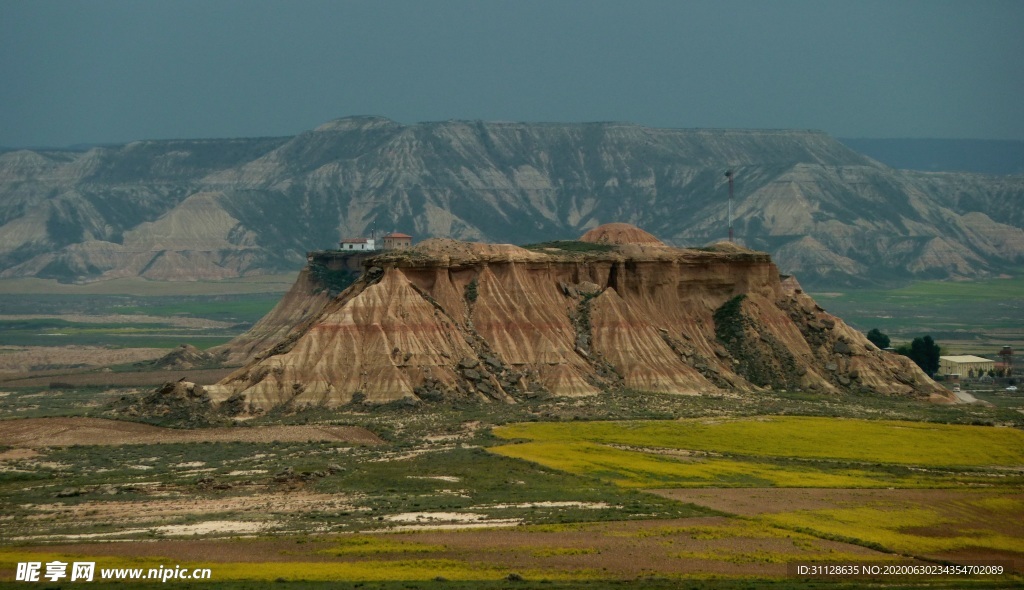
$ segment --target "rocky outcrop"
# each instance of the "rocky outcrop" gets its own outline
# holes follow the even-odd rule
[[[450,121],[404,125],[378,117],[350,117],[289,138],[188,141],[147,141],[80,152],[22,150],[0,154],[0,277],[34,276],[79,281],[134,276],[165,280],[214,279],[302,268],[306,252],[380,228],[394,228],[416,236],[517,243],[541,242],[563,235],[578,235],[615,219],[642,225],[674,245],[701,246],[726,237],[726,168],[735,171],[734,233],[745,246],[770,252],[784,273],[798,273],[804,282],[858,284],[920,278],[974,278],[1014,272],[1024,260],[1024,219],[1017,204],[1024,195],[1024,176],[996,177],[894,170],[851,150],[822,132],[785,130],[655,129],[621,123],[539,124]]]
[[[245,366],[208,391],[216,399],[242,395],[250,408],[264,409],[281,405],[342,405],[351,403],[422,402],[455,399],[506,402],[542,395],[581,396],[618,388],[685,394],[737,391],[753,394],[767,387],[837,393],[861,390],[916,397],[946,395],[907,359],[879,351],[863,336],[817,306],[791,278],[783,281],[768,255],[730,244],[702,250],[675,249],[635,233],[641,243],[627,243],[594,252],[565,245],[531,251],[520,247],[435,240],[409,251],[380,254],[365,261],[366,272],[350,287],[310,313],[296,313],[297,323],[274,340]],[[252,347],[253,340],[242,339],[226,347]]]
[[[181,344],[170,352],[155,360],[135,363],[136,367],[170,370],[183,370],[205,368],[219,364],[223,360],[218,355],[201,350],[189,344]]]
[[[203,427],[230,423],[234,417],[259,410],[247,404],[244,395],[237,394],[214,399],[207,388],[195,383],[183,379],[173,382],[167,382],[142,397],[123,396],[108,407],[113,415],[157,424],[187,428]]]

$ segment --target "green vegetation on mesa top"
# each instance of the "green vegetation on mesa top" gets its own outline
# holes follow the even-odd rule
[[[561,241],[552,241],[523,245],[522,247],[529,250],[540,251],[550,249],[555,249],[570,253],[596,253],[607,252],[615,249],[615,246],[607,244],[567,240]]]

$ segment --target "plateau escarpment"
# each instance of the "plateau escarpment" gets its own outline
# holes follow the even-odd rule
[[[133,276],[174,280],[212,279],[299,269],[307,251],[344,238],[369,234],[371,227],[398,229],[421,238],[442,237],[500,242],[543,241],[559,235],[577,235],[615,219],[641,225],[676,245],[703,245],[726,236],[726,168],[735,171],[735,234],[746,246],[770,252],[782,270],[812,284],[863,284],[922,278],[968,278],[1015,274],[1024,260],[1024,218],[1016,205],[1024,194],[1024,177],[894,170],[855,152],[821,132],[790,130],[658,129],[619,123],[541,124],[452,121],[406,125],[378,117],[353,117],[334,121],[290,138],[186,141],[146,141],[80,152],[24,150],[0,154],[0,277],[34,276],[79,281]]]
[[[402,399],[428,401],[470,399],[510,402],[540,395],[582,396],[614,388],[685,394],[740,392],[753,395],[767,387],[828,393],[862,391],[940,399],[947,395],[907,359],[878,350],[859,333],[819,308],[791,277],[783,279],[767,254],[727,244],[704,250],[680,250],[647,238],[645,232],[614,227],[588,234],[586,242],[556,243],[534,249],[433,238],[408,251],[387,252],[367,258],[362,276],[337,296],[329,296],[307,269],[287,302],[273,312],[258,337],[244,337],[226,346],[228,355],[263,348],[249,363],[208,391],[217,399],[243,396],[251,412],[283,405],[337,406],[355,402],[384,403]]]

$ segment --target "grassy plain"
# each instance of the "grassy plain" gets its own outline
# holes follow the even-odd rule
[[[198,329],[190,330],[159,323],[136,323],[132,322],[103,324],[74,322],[59,319],[0,320],[0,331],[4,333],[5,344],[24,347],[103,346],[118,348],[173,348],[183,343],[188,343],[201,349],[205,349],[225,343],[233,337],[224,335],[225,329],[206,330]]]
[[[621,587],[717,587],[746,579],[758,586],[795,587],[796,581],[786,577],[786,563],[796,560],[820,563],[912,561],[917,558],[960,560],[966,555],[1021,559],[1016,541],[1024,534],[1006,523],[1021,522],[1022,452],[1019,429],[898,421],[894,417],[973,422],[1021,413],[1003,408],[946,408],[887,399],[852,398],[840,407],[845,414],[883,416],[889,420],[755,415],[760,407],[788,413],[822,406],[822,401],[768,394],[755,400],[730,397],[714,399],[622,392],[598,400],[542,399],[516,406],[486,405],[325,409],[267,415],[237,429],[259,432],[260,426],[290,424],[341,424],[365,426],[385,439],[374,446],[327,440],[243,442],[206,441],[104,446],[68,440],[57,446],[8,447],[0,452],[0,511],[7,519],[0,535],[0,585],[10,564],[53,554],[98,557],[117,565],[176,563],[213,568],[218,580],[204,588],[275,582],[286,587],[325,580],[357,581],[367,586],[405,583],[427,588],[465,581],[466,587],[596,587],[613,581]],[[125,390],[23,390],[0,394],[0,419],[18,416],[24,406],[103,416],[106,400],[138,394]],[[774,511],[748,513],[737,498],[755,502],[764,491],[802,489],[831,494],[824,503],[768,502]],[[709,493],[718,501],[648,493],[645,487]],[[592,421],[610,415],[628,419],[616,422]],[[920,494],[944,493],[937,501]]]
[[[140,278],[124,278],[77,284],[61,283],[53,279],[21,278],[0,280],[0,294],[25,295],[55,294],[77,296],[117,295],[128,296],[193,296],[262,293],[282,293],[288,290],[294,282],[296,273],[274,275],[263,275],[215,281],[152,281]]]
[[[951,503],[937,506],[895,501],[878,501],[868,505],[816,510],[797,511],[763,516],[764,521],[784,528],[805,531],[812,530],[820,533],[863,540],[901,554],[941,557],[954,557],[958,551],[978,552],[990,558],[1004,557],[1017,558],[1024,554],[1024,540],[1021,536],[1020,520],[1024,514],[1024,501],[1019,495],[980,495],[962,494]],[[1018,523],[1008,530],[1007,523]]]
[[[537,442],[571,443],[579,441],[653,448],[683,449],[748,456],[846,460],[850,462],[889,463],[928,466],[1024,466],[1024,431],[1003,428],[977,428],[969,426],[880,420],[871,421],[795,416],[762,416],[764,417],[718,420],[594,422],[584,424],[526,423],[497,427],[494,432],[498,437],[509,439],[522,438]]]
[[[84,284],[64,284],[42,279],[0,279],[0,331],[4,336],[4,345],[27,347],[100,346],[118,348],[173,348],[185,342],[204,349],[223,344],[252,325],[270,310],[294,281],[294,275],[274,275],[219,281],[197,282],[160,282],[137,279],[122,279]]]
[[[1019,277],[966,282],[938,281],[921,281],[902,288],[889,290],[861,289],[838,291],[811,291],[811,295],[827,310],[863,332],[876,328],[890,335],[895,343],[906,342],[929,333],[948,354],[995,354],[1004,345],[1024,348],[1024,277]]]

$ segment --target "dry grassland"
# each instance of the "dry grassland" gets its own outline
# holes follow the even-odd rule
[[[514,571],[532,579],[633,579],[651,575],[678,577],[722,575],[733,576],[785,576],[787,560],[843,561],[877,561],[890,557],[863,547],[721,517],[674,520],[606,523],[569,526],[530,526],[499,530],[441,531],[311,538],[299,544],[276,539],[186,541],[168,540],[128,544],[90,543],[25,547],[0,552],[0,568],[30,553],[88,556],[99,561],[139,563],[163,558],[194,564],[201,561],[216,572],[218,579],[272,580],[276,578],[329,579],[395,580],[418,579],[403,573],[403,564],[419,562],[427,580],[440,575],[450,579],[499,580]],[[244,570],[238,566],[250,560],[261,562]]]
[[[92,418],[77,418],[42,418],[4,421],[0,436],[0,445],[33,448],[81,445],[117,445],[216,442],[244,442],[257,443],[323,441],[373,445],[382,443],[381,439],[365,428],[348,426],[305,425],[269,426],[255,428],[241,427],[228,427],[184,430],[160,427],[138,423]]]
[[[65,346],[57,347],[35,346],[0,346],[0,373],[18,374],[25,373],[30,367],[51,366],[77,366],[100,367],[125,364],[154,359],[167,354],[168,350],[159,348],[115,348],[100,346]]]
[[[432,413],[423,407],[404,410],[351,412],[345,418],[369,427],[294,424],[187,430],[88,418],[11,419],[0,423],[0,462],[10,466],[0,506],[13,515],[0,549],[0,582],[11,579],[16,562],[84,559],[108,566],[144,567],[174,562],[212,569],[218,582],[324,581],[411,582],[428,589],[456,581],[499,583],[513,573],[530,581],[599,581],[664,579],[665,587],[715,577],[757,583],[785,579],[787,563],[925,563],[929,560],[1010,559],[1024,565],[1024,493],[1024,449],[1017,429],[923,423],[787,417],[508,424],[488,431],[486,415]]]
[[[49,371],[40,376],[18,375],[10,375],[0,380],[5,386],[25,388],[34,387],[54,387],[55,383],[65,388],[86,387],[121,387],[156,386],[171,381],[185,379],[202,384],[216,383],[236,370],[234,367],[214,369],[162,370],[131,372],[86,372],[68,373],[64,371]],[[161,354],[166,354],[166,349]]]

